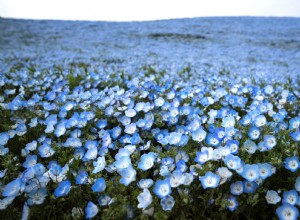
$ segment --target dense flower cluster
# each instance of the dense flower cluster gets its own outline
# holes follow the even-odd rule
[[[300,197],[300,163],[299,159],[300,123],[299,38],[295,30],[299,29],[299,19],[265,18],[263,23],[257,18],[221,18],[228,21],[230,27],[212,18],[140,23],[70,22],[0,20],[0,29],[7,30],[0,33],[0,46],[4,52],[0,56],[0,220],[13,217],[49,219],[77,219],[98,217],[102,219],[143,219],[149,217],[156,219],[203,219],[208,218],[268,219],[276,216],[280,219],[297,219],[299,215]],[[208,30],[200,36],[198,30]],[[78,41],[85,47],[78,48]]]
[[[53,193],[55,199],[69,196],[75,188],[85,189],[98,196],[98,201],[87,201],[85,209],[85,218],[91,218],[99,213],[102,207],[112,206],[119,201],[113,190],[116,185],[137,186],[138,190],[136,207],[148,215],[153,215],[158,207],[154,202],[159,202],[162,210],[166,211],[171,210],[178,201],[174,196],[180,193],[192,201],[194,195],[189,192],[192,184],[201,186],[202,191],[219,188],[225,193],[223,202],[232,213],[239,208],[240,198],[242,194],[253,194],[261,188],[265,193],[266,203],[275,205],[282,202],[275,211],[280,219],[295,219],[299,216],[297,205],[299,205],[300,179],[295,177],[294,188],[285,189],[264,188],[264,182],[277,174],[277,170],[286,169],[292,178],[299,168],[300,119],[299,114],[299,85],[290,85],[289,89],[277,84],[260,85],[243,80],[233,80],[228,77],[220,77],[198,78],[191,82],[184,76],[180,82],[173,75],[149,73],[149,69],[143,69],[135,76],[120,73],[112,77],[94,71],[73,73],[72,77],[78,77],[78,85],[72,88],[68,79],[71,75],[66,72],[33,72],[23,71],[7,74],[1,74],[1,110],[6,124],[10,125],[0,135],[0,151],[2,163],[1,179],[5,179],[1,189],[0,209],[3,210],[9,207],[17,197],[25,197],[23,216],[28,216],[32,206],[44,204]],[[13,169],[2,165],[18,161]],[[75,208],[74,212],[81,214],[84,207]],[[210,205],[214,205],[215,197],[211,197]],[[282,196],[278,190],[284,190]]]

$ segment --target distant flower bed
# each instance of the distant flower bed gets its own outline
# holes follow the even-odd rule
[[[287,77],[274,81],[242,75],[232,75],[225,70],[212,74],[200,74],[191,67],[184,68],[175,74],[154,69],[150,66],[141,68],[134,73],[128,73],[116,68],[99,68],[83,66],[71,68],[57,68],[37,70],[33,67],[19,70],[13,69],[0,75],[0,108],[1,112],[0,135],[0,218],[9,220],[12,215],[24,219],[70,219],[95,218],[108,219],[207,219],[259,219],[277,217],[281,219],[295,219],[299,218],[300,168],[299,155],[300,127],[300,80]]]

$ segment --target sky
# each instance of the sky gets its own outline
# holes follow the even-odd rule
[[[179,18],[213,16],[277,16],[300,17],[300,0],[0,0],[0,17],[9,18],[40,19],[78,20],[124,21],[140,21]]]

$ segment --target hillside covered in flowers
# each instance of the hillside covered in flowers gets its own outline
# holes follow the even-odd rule
[[[300,192],[300,111],[300,19],[292,18],[212,17],[148,22],[122,22],[41,21],[0,19],[0,150],[0,219],[217,219],[295,219],[299,218]]]

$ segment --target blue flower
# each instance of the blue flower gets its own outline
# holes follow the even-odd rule
[[[122,178],[120,179],[120,183],[125,184],[123,185],[127,186],[132,182],[136,180],[136,171],[131,165],[126,168],[122,169],[120,172],[120,174]]]
[[[152,196],[148,189],[146,188],[144,188],[143,192],[138,195],[137,199],[139,203],[137,207],[139,208],[146,209],[152,202]]]
[[[74,138],[70,137],[70,139],[69,137],[63,145],[65,147],[67,147],[78,148],[82,146],[81,140],[78,138]]]
[[[114,166],[119,170],[121,170],[126,168],[130,166],[131,166],[131,160],[129,156],[121,156],[121,157],[117,159],[114,163]]]
[[[284,118],[285,117],[281,114],[279,113],[275,113],[277,114],[272,115],[272,117],[274,121],[274,122],[279,123],[279,122],[283,122]]]
[[[169,111],[170,118],[175,118],[176,116],[176,119],[179,113],[179,111],[177,107],[171,107],[170,106]]]
[[[102,146],[103,148],[108,147],[111,143],[112,141],[109,133],[107,132],[103,135],[102,140]]]
[[[84,148],[88,150],[88,149],[97,148],[98,146],[98,142],[93,140],[87,140],[84,145]]]
[[[166,211],[172,210],[173,206],[174,206],[175,202],[174,198],[170,195],[168,195],[162,198],[160,203],[162,207],[163,210]]]
[[[266,198],[268,204],[278,204],[276,203],[280,202],[281,198],[276,191],[272,190],[268,190],[265,198]]]
[[[39,188],[38,190],[34,190],[30,191],[28,197],[29,195],[28,201],[27,199],[27,204],[30,205],[30,206],[35,204],[38,205],[42,204],[45,200],[48,195],[47,192],[46,188]]]
[[[56,93],[54,91],[50,91],[46,94],[45,98],[49,101],[53,101],[56,97]]]
[[[295,142],[300,142],[300,130],[297,130],[297,131],[290,133],[290,135]]]
[[[178,146],[182,147],[187,145],[187,144],[189,140],[189,136],[187,135],[182,135],[181,138],[180,143],[179,141]]]
[[[46,144],[44,144],[38,148],[39,152],[39,155],[43,158],[47,158],[52,156],[55,152],[49,145],[45,143]]]
[[[167,123],[168,121],[168,126],[175,125],[178,123],[179,118],[178,114],[176,117],[171,117],[173,116],[168,117]]]
[[[160,97],[156,99],[155,99],[154,103],[156,107],[160,107],[164,104],[165,100],[161,97]]]
[[[144,119],[140,118],[136,123],[137,127],[142,128],[146,125],[146,121]]]
[[[67,102],[66,103],[62,108],[63,109],[67,111],[69,111],[74,107],[75,103],[73,102],[69,102],[71,101]]]
[[[8,108],[11,110],[17,110],[21,108],[22,108],[22,101],[20,97],[21,96],[16,96],[11,103],[8,104]],[[16,91],[14,90],[9,90],[14,92]],[[6,91],[8,91],[7,89]]]
[[[230,170],[231,169],[236,170],[240,168],[241,166],[241,159],[237,156],[235,156],[231,154],[230,154],[226,156],[224,162]]]
[[[26,168],[33,167],[37,162],[37,155],[28,155],[26,158],[25,162],[23,163],[23,167]]]
[[[123,116],[119,118],[120,123],[124,126],[126,126],[130,124],[131,122],[131,118],[130,118],[126,116]]]
[[[141,179],[138,183],[138,187],[142,188],[140,189],[149,188],[153,185],[154,181],[151,179]]]
[[[186,164],[185,160],[181,159],[180,158],[176,164],[176,170],[178,170],[182,172],[185,172],[188,168]]]
[[[166,176],[170,174],[170,173],[169,169],[167,165],[161,165],[160,168],[159,172],[160,176]]]
[[[244,115],[240,121],[240,124],[244,126],[249,125],[251,122],[251,117],[247,114],[245,115]]]
[[[244,186],[243,188],[243,182],[241,181],[236,181],[236,182],[231,184],[230,187],[230,188],[232,195],[240,195],[244,192],[243,191]]]
[[[70,137],[75,138],[79,138],[80,137],[82,133],[80,129],[76,129],[74,130],[70,133]]]
[[[299,212],[297,208],[287,203],[284,204],[276,209],[276,213],[279,219],[282,220],[297,220],[299,216]]]
[[[33,169],[35,170],[35,174],[38,176],[44,174],[45,173],[45,169],[44,165],[43,165],[39,163],[35,164],[37,165],[34,165]]]
[[[236,140],[229,140],[227,141],[225,146],[230,148],[231,152],[231,154],[237,154],[239,149],[239,142]]]
[[[125,115],[130,118],[133,118],[136,114],[136,113],[135,109],[128,109],[125,111]]]
[[[136,145],[140,143],[141,142],[141,138],[139,134],[137,133],[133,134],[134,135],[130,138],[130,142],[132,145]]]
[[[22,177],[22,182],[26,183],[27,182],[31,179],[33,179],[35,175],[35,171],[33,167],[29,167],[31,168],[28,168],[23,172]]]
[[[3,191],[2,196],[9,197],[14,197],[18,195],[20,191],[23,184],[20,178],[18,178],[14,180],[9,183],[5,186]]]
[[[218,146],[220,142],[217,135],[215,134],[213,134],[209,133],[206,137],[206,143],[211,146],[215,146],[214,147]]]
[[[193,132],[199,129],[201,124],[201,120],[197,118],[193,118],[189,124],[188,123],[187,129],[192,132]],[[196,132],[195,140],[196,138],[197,140],[197,136],[198,136]],[[203,140],[202,137],[201,139]],[[205,135],[206,137],[206,134]]]
[[[251,140],[257,140],[259,138],[260,134],[261,133],[259,128],[254,126],[250,128],[248,132],[248,136],[249,136]]]
[[[298,115],[297,117],[290,119],[289,124],[289,130],[291,130],[296,129],[300,127],[300,118]]]
[[[204,152],[200,151],[202,152],[197,152],[196,155],[196,159],[195,157],[194,161],[202,165],[203,164],[209,160],[209,158],[208,151],[202,151]]]
[[[137,112],[139,112],[143,110],[145,103],[143,102],[140,102],[136,103],[136,104],[134,108]]]
[[[274,89],[272,85],[266,85],[263,89],[262,91],[267,95],[271,95],[274,91]]]
[[[209,101],[207,97],[204,97],[200,99],[200,103],[205,107],[209,106],[210,102],[209,104]]]
[[[154,164],[155,158],[156,158],[156,154],[152,152],[147,153],[149,154],[144,154],[141,156],[141,160],[138,164],[138,168],[144,171],[145,171],[151,168]]]
[[[120,143],[125,144],[130,144],[130,137],[131,139],[130,135],[127,134],[123,136],[119,139]]]
[[[259,172],[260,174],[260,178],[264,180],[265,179],[272,175],[272,166],[268,163],[262,163],[264,164],[258,163]]]
[[[231,128],[225,128],[225,137],[229,139],[231,139],[236,133],[237,132],[239,131],[233,127],[229,127]]]
[[[6,132],[2,132],[1,134],[0,132],[0,147],[2,144],[2,146],[6,145],[10,138],[10,137]]]
[[[115,156],[115,158],[117,161],[121,159],[121,157],[126,156],[124,157],[128,157],[131,158],[129,157],[131,153],[130,152],[128,149],[124,148],[120,148],[118,152]]]
[[[65,125],[67,129],[77,126],[79,123],[79,115],[74,114],[65,124]]]
[[[29,212],[30,210],[26,202],[25,203],[23,207],[22,214],[22,216],[21,220],[27,220],[29,217]]]
[[[243,177],[247,180],[251,182],[257,180],[260,176],[259,172],[259,168],[257,164],[247,164],[243,166],[243,172],[241,173],[242,177]]]
[[[60,182],[57,188],[55,189],[54,194],[57,197],[63,197],[68,195],[71,188],[71,182],[69,180],[65,180],[65,181]]]
[[[227,209],[231,211],[235,211],[236,210],[238,206],[238,202],[235,197],[232,196],[230,197],[226,200],[230,203],[226,206],[227,208]]]
[[[82,159],[83,158],[86,151],[85,150],[82,146],[81,148],[76,148],[74,152],[74,158],[77,159]]]
[[[182,135],[181,133],[173,132],[171,132],[167,138],[168,141],[170,145],[174,145],[176,146],[180,143]]]
[[[244,179],[243,184],[244,193],[254,193],[258,187],[258,184],[256,182],[252,181],[249,181],[245,180]]]
[[[203,176],[199,177],[199,181],[200,180],[202,185],[204,189],[209,188],[216,188],[218,185],[220,181],[220,177],[216,174],[215,174],[210,171],[209,171],[207,172],[206,172],[205,176]]]
[[[117,139],[118,139],[121,134],[122,130],[123,129],[119,126],[115,127],[111,130],[111,135],[112,139],[116,140]]]
[[[203,128],[199,128],[193,132],[192,133],[192,139],[195,141],[200,142],[204,140],[206,136],[207,132],[202,129]]]
[[[285,191],[283,194],[283,198],[282,203],[285,204],[283,203],[288,203],[292,205],[298,204],[299,200],[299,196],[296,190],[291,190],[289,191]]]
[[[166,157],[161,159],[161,164],[168,166],[169,166],[173,165],[174,161],[175,160],[171,157]]]
[[[106,195],[101,195],[99,198],[98,202],[100,206],[106,206],[111,204],[112,202],[113,204],[113,200],[110,196]]]
[[[248,139],[244,142],[243,146],[246,152],[250,154],[254,154],[256,152],[257,148],[257,147],[256,143]]]
[[[298,169],[300,164],[299,160],[297,156],[293,156],[293,157],[286,158],[285,163],[284,161],[285,165],[285,168],[293,172],[294,172]]]
[[[98,152],[98,148],[96,147],[93,147],[89,148],[82,159],[82,161],[87,161],[92,160],[97,158]]]
[[[264,145],[268,150],[272,150],[273,148],[274,146],[275,148],[277,141],[276,143],[276,138],[272,135],[264,135]]]
[[[99,211],[98,207],[93,202],[89,201],[86,208],[85,209],[86,216],[84,216],[88,219],[92,218],[97,215],[97,214]]]
[[[25,149],[29,151],[33,151],[36,150],[37,146],[37,141],[33,141],[27,144],[26,145]]]
[[[1,170],[0,173],[0,179],[4,177],[5,176],[8,169],[6,168],[5,170]]]
[[[93,185],[92,188],[93,192],[101,192],[105,191],[106,188],[105,179],[102,177],[97,179],[96,180]]]
[[[155,186],[153,190],[153,191],[155,194],[156,195],[160,198],[162,198],[170,194],[171,194],[171,189],[170,180],[167,178],[163,180],[157,180],[155,184]]]
[[[91,172],[95,174],[101,171],[105,168],[106,164],[105,158],[103,155],[102,157],[98,157],[98,159],[97,160],[93,162],[94,170]]]
[[[80,184],[86,184],[88,181],[88,173],[86,171],[83,171],[79,172],[79,173],[76,178],[76,184],[82,185]]]
[[[21,125],[20,123],[16,129],[16,133],[18,136],[22,136],[27,133],[27,129],[25,124],[23,123],[21,123]]]
[[[110,106],[106,108],[105,111],[105,115],[108,116],[112,116],[114,112],[114,108],[111,106]]]
[[[59,176],[62,171],[62,169],[60,165],[58,164],[55,164],[51,165],[51,167],[49,171],[55,176]]]
[[[257,115],[254,120],[254,122],[255,126],[260,127],[264,126],[267,122],[266,117],[263,115]]]
[[[185,177],[181,171],[180,170],[177,170],[173,171],[173,172],[170,177],[170,183],[171,187],[175,188],[184,183],[185,181]]]
[[[65,122],[62,122],[58,124],[54,133],[57,137],[59,137],[65,134],[66,131]]]
[[[97,123],[97,127],[100,129],[105,128],[107,125],[107,119],[99,119]]]
[[[215,128],[213,134],[219,141],[222,141],[224,139],[225,135],[225,130],[222,126],[221,128]],[[226,129],[228,129],[227,127]]]
[[[127,134],[134,134],[136,131],[137,130],[136,125],[135,123],[132,123],[127,125],[126,124],[124,132]]]
[[[233,127],[234,127],[235,123],[235,121],[234,117],[230,116],[228,117],[224,117],[222,120],[222,127],[226,128]]]

